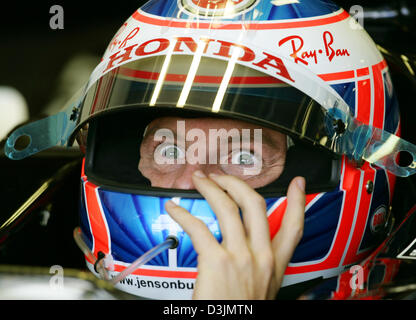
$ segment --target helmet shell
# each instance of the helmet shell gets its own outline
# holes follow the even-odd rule
[[[244,46],[248,48],[252,45],[290,61],[330,86],[346,103],[356,120],[400,136],[399,110],[387,64],[374,43],[362,27],[344,10],[329,0],[291,1],[258,1],[254,0],[220,1],[215,9],[210,1],[182,0],[152,0],[135,12],[123,25],[111,41],[98,68],[93,73],[91,83],[97,81],[104,74],[135,59],[149,55],[165,55],[168,48],[167,42],[173,34],[189,37],[195,40],[205,37],[230,41],[237,38],[245,30]],[[172,234],[180,239],[178,248],[166,251],[137,270],[117,286],[123,290],[143,297],[163,299],[190,299],[197,272],[196,254],[189,238],[177,224],[170,219],[163,204],[171,198],[118,192],[93,183],[84,172],[82,176],[81,227],[84,238],[95,255],[100,251],[114,259],[114,274],[122,271],[130,263]],[[396,177],[382,169],[367,163],[358,165],[342,155],[339,168],[339,185],[332,190],[307,194],[304,234],[285,273],[283,287],[320,277],[331,277],[339,274],[347,267],[364,259],[386,237],[388,216]],[[214,214],[204,200],[181,197],[179,203],[206,223],[217,239],[221,242],[221,234]],[[275,196],[266,198],[271,237],[277,233],[286,207],[286,197]],[[270,60],[264,63],[266,57],[257,57],[252,61],[242,53],[238,62],[256,64],[260,68],[274,69],[281,80],[290,81],[291,76]],[[229,54],[217,46],[213,49],[220,58],[229,59]],[[296,82],[295,87],[307,94],[311,88]],[[183,45],[175,49],[186,53],[196,49]],[[94,272],[91,261],[87,261],[88,266]]]

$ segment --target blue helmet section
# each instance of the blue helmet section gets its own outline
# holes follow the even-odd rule
[[[385,97],[385,115],[384,130],[391,133],[395,134],[396,131],[399,125],[400,119],[399,105],[396,93],[393,87],[393,85],[389,74],[384,74],[383,77],[384,89]]]
[[[318,260],[324,257],[329,251],[332,244],[337,227],[339,222],[344,194],[341,190],[337,189],[335,191],[324,193],[320,199],[316,202],[306,211],[305,215],[304,230],[302,239],[297,247],[291,260],[292,263],[297,263]]]
[[[176,236],[180,242],[177,251],[177,260],[175,264],[179,267],[197,267],[197,256],[189,237],[176,222],[172,220],[164,208],[166,202],[171,199],[140,195],[121,193],[99,189],[100,200],[111,238],[111,254],[115,260],[131,263],[146,252],[162,242],[170,235]],[[220,242],[222,238],[216,218],[206,201],[202,199],[181,199],[179,205],[183,207],[193,215],[204,221],[210,230]],[[92,250],[92,237],[85,202],[81,199],[81,228],[86,242]],[[168,254],[166,251],[147,263],[150,265],[169,266]]]
[[[245,20],[256,21],[269,21],[290,19],[315,17],[330,14],[337,11],[341,8],[330,0],[314,0],[300,1],[296,3],[283,4],[279,5],[279,1],[270,1],[259,0],[253,6],[253,10],[247,12],[243,15],[239,15],[231,19],[224,19],[222,20],[241,21]],[[166,0],[162,1],[156,0],[151,0],[143,6],[140,9],[147,13],[167,18],[172,18],[187,19],[191,17],[178,6],[178,0]],[[204,17],[198,17],[202,19]]]
[[[98,193],[109,231],[111,240],[111,254],[115,260],[130,263],[155,246],[161,243],[170,235],[175,235],[179,240],[175,264],[179,267],[197,267],[197,256],[189,237],[176,222],[172,220],[164,208],[165,203],[172,198],[163,198],[150,196],[122,193],[105,190],[100,188]],[[319,259],[327,254],[331,246],[337,227],[342,207],[343,191],[338,189],[331,192],[326,193],[307,210],[305,217],[305,226],[304,235],[292,258],[293,263]],[[218,241],[222,240],[220,229],[216,218],[207,201],[203,199],[187,199],[181,198],[179,204],[192,214],[205,222]],[[92,250],[92,237],[84,197],[81,196],[81,227],[84,239]],[[164,252],[148,263],[148,265],[169,266],[168,252]],[[271,208],[280,198],[265,198],[267,209]]]
[[[387,132],[395,134],[396,131],[399,125],[400,118],[398,100],[395,92],[392,86],[391,80],[389,79],[389,75],[385,74],[383,76],[385,103],[384,128]],[[356,114],[356,96],[357,86],[355,81],[351,81],[353,82],[349,82],[334,84],[330,86],[344,99],[350,108],[352,114]]]

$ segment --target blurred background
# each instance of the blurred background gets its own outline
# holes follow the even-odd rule
[[[44,1],[15,2],[6,6],[2,11],[2,18],[0,22],[0,116],[2,107],[6,102],[18,108],[19,103],[26,102],[28,109],[28,116],[32,118],[41,116],[56,105],[60,105],[74,94],[88,79],[89,74],[98,63],[108,44],[115,33],[124,22],[143,2],[127,0],[119,1],[110,5],[106,2],[98,1]],[[63,8],[64,16],[64,29],[51,30],[50,21],[54,14],[49,12],[53,5],[59,5]],[[3,134],[8,124],[4,123],[4,117],[0,117],[0,134]],[[25,116],[25,112],[17,112],[16,116]]]

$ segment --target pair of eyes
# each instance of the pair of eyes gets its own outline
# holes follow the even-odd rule
[[[252,166],[256,164],[261,159],[257,159],[256,154],[250,151],[244,150],[232,150],[229,156],[229,161],[226,162],[236,165],[248,166]],[[165,143],[158,148],[156,152],[159,152],[159,155],[169,160],[175,160],[184,159],[186,155],[184,151],[176,145],[168,143]]]

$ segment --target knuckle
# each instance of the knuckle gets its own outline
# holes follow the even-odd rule
[[[193,223],[196,231],[197,229],[200,232],[209,232],[208,226],[200,219],[196,218],[195,219]]]
[[[265,250],[260,253],[258,258],[258,262],[260,269],[264,272],[270,273],[273,271],[274,267],[274,256],[272,251],[271,249],[269,250]]]
[[[223,204],[223,208],[225,212],[231,212],[238,213],[239,209],[235,202],[229,201],[225,201]]]
[[[254,203],[264,210],[266,210],[266,202],[264,198],[259,194],[258,195],[257,191],[253,197],[253,201],[256,202]]]
[[[191,238],[192,240],[196,237],[206,237],[208,236],[210,231],[209,230],[206,224],[201,220],[197,218],[194,218],[191,223],[188,223],[186,230],[185,230]]]
[[[239,188],[240,187],[243,185],[246,185],[246,182],[235,176],[231,175],[225,175],[223,177],[226,184],[227,189]]]
[[[237,178],[231,175],[222,175],[216,178],[221,181],[221,182],[224,188],[227,190],[231,189],[236,184],[238,180]]]
[[[240,267],[246,269],[251,269],[251,268],[253,264],[253,258],[250,252],[246,251],[242,251],[244,252],[240,252],[238,256],[238,262]]]
[[[216,256],[216,262],[222,266],[229,264],[231,259],[230,258],[230,257],[226,250],[221,249],[217,251]]]
[[[270,247],[270,249],[268,250],[264,250],[262,253],[261,258],[263,265],[270,267],[273,266],[274,262],[274,257],[273,252]]]

